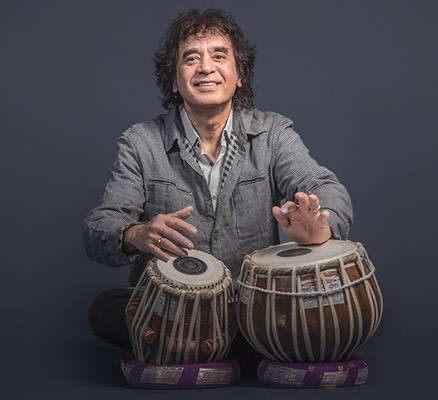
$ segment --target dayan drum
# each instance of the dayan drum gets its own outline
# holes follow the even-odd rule
[[[322,245],[312,246],[301,246],[292,242],[269,247],[246,256],[243,262],[239,279],[239,286],[236,311],[239,328],[254,348],[269,359],[284,362],[331,362],[351,359],[378,327],[382,313],[382,296],[374,274],[375,270],[362,244],[349,241],[331,240]]]
[[[141,362],[156,364],[172,364],[205,363],[220,361],[227,356],[237,326],[231,322],[229,306],[232,295],[231,274],[224,264],[209,254],[192,249],[187,258],[172,258],[167,262],[154,259],[148,263],[134,291],[126,308],[126,317],[135,356]]]

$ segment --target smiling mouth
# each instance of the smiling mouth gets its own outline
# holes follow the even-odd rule
[[[215,82],[201,82],[197,83],[193,86],[200,87],[211,87],[219,85],[219,83]]]

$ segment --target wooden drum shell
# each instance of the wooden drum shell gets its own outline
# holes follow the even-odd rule
[[[252,264],[250,255],[245,258],[239,280],[241,284],[238,295],[236,310],[239,328],[250,343],[263,355],[273,360],[288,362],[317,362],[347,360],[353,357],[364,343],[372,336],[379,325],[382,313],[382,296],[374,273],[374,269],[362,245],[357,244],[357,251],[344,257],[316,264],[284,267],[266,267]],[[313,289],[306,292],[305,287]]]

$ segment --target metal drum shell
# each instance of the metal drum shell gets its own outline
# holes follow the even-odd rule
[[[231,306],[233,297],[231,274],[224,264],[217,260],[215,261],[219,272],[213,281],[207,284],[182,285],[178,282],[173,283],[171,278],[162,273],[163,267],[159,267],[157,258],[148,262],[142,275],[132,294],[125,311],[127,323],[135,356],[141,362],[146,362],[158,365],[183,363],[187,364],[213,362],[221,361],[227,356],[233,337],[237,329],[234,312]],[[192,252],[197,257],[204,257],[200,252]],[[211,255],[205,255],[206,259],[211,259]]]

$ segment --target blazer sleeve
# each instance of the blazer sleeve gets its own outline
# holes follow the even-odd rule
[[[137,252],[126,254],[122,249],[122,240],[124,230],[133,225],[140,224],[145,202],[144,180],[142,175],[140,162],[136,150],[129,139],[129,131],[118,139],[118,148],[115,161],[112,167],[110,178],[106,186],[101,204],[89,212],[83,222],[83,241],[86,253],[91,259],[107,265],[114,266],[132,265],[140,256]]]
[[[310,156],[309,151],[302,141],[300,137],[294,130],[292,121],[284,118],[281,124],[276,125],[272,137],[272,157],[274,161],[274,176],[279,190],[286,200],[292,200],[296,192],[300,191],[318,196],[322,208],[330,211],[329,225],[336,239],[346,239],[353,220],[353,210],[350,197],[346,189],[339,181],[335,174],[328,169],[320,165]]]

